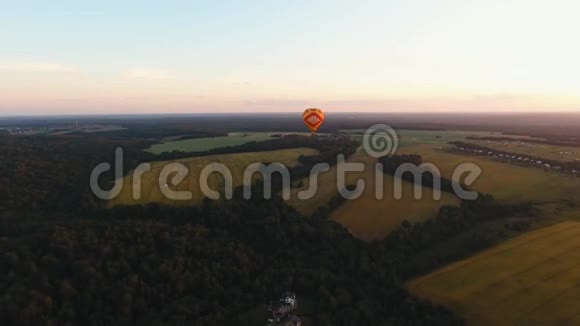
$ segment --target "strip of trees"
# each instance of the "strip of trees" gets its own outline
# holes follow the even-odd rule
[[[440,190],[446,192],[454,194],[454,191],[452,181],[439,175],[436,171],[429,172],[423,171],[420,167],[423,163],[422,157],[419,155],[409,154],[411,155],[392,155],[383,156],[379,158],[379,162],[383,165],[383,172],[386,174],[395,176],[399,168],[405,164],[412,164],[415,168],[408,171],[400,175],[401,179],[409,182],[418,184],[427,187],[432,188],[436,185],[435,177],[440,179],[436,181],[441,184]],[[418,179],[413,172],[414,171],[420,173],[420,177]],[[464,186],[463,189],[467,189]]]

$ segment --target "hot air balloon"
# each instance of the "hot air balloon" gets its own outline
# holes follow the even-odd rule
[[[313,135],[320,126],[324,120],[324,116],[323,111],[317,108],[309,108],[304,111],[303,116],[303,120],[306,125],[310,130]]]

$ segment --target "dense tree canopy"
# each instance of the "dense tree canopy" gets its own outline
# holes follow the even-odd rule
[[[401,286],[405,280],[471,253],[508,236],[513,229],[506,218],[519,215],[528,216],[531,212],[527,205],[505,206],[497,204],[491,197],[483,195],[475,202],[466,202],[460,207],[443,207],[437,218],[421,224],[404,223],[402,227],[380,242],[367,243],[353,238],[346,229],[327,219],[329,210],[322,210],[309,219],[300,215],[279,198],[242,200],[238,190],[233,200],[226,202],[205,201],[200,207],[137,206],[106,209],[86,196],[87,170],[105,155],[112,155],[115,144],[79,138],[75,136],[58,145],[52,140],[30,138],[25,141],[1,144],[13,159],[2,161],[1,175],[11,188],[3,193],[11,202],[4,202],[0,220],[0,290],[0,316],[5,325],[130,325],[134,324],[201,325],[243,325],[262,324],[264,320],[264,304],[285,289],[294,289],[315,325],[462,325],[460,318],[443,308],[410,296]],[[300,159],[306,166],[322,161],[331,161],[337,152],[353,152],[355,147],[345,139],[320,144],[320,156]],[[147,157],[141,152],[129,153],[133,166]],[[293,177],[300,178],[304,171],[293,169]],[[330,206],[341,204],[339,199],[331,201]],[[316,143],[316,139],[298,140]]]

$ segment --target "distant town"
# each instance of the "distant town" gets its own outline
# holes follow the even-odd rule
[[[528,155],[494,150],[490,148],[469,143],[457,142],[453,142],[454,147],[442,147],[439,149],[451,152],[459,152],[467,154],[488,156],[492,159],[531,167],[542,168],[556,172],[574,175],[580,177],[580,162],[561,162],[553,160],[543,159]],[[575,155],[575,152],[560,152],[560,155]]]

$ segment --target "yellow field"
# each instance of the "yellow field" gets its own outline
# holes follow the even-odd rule
[[[275,163],[281,163],[289,167],[295,166],[300,163],[297,160],[300,155],[314,155],[318,153],[317,150],[309,148],[296,148],[290,149],[272,151],[216,155],[183,159],[169,162],[153,162],[151,170],[145,173],[142,178],[142,197],[138,200],[133,200],[132,172],[124,179],[124,186],[122,192],[112,201],[112,205],[128,205],[154,203],[159,203],[175,205],[193,205],[201,203],[204,197],[200,190],[199,183],[199,176],[200,172],[207,164],[214,163],[221,163],[227,166],[231,172],[233,177],[233,188],[242,185],[244,171],[249,164],[266,162]],[[192,200],[180,201],[171,200],[165,197],[160,190],[158,178],[162,168],[167,164],[173,162],[181,163],[189,168],[189,175],[179,184],[175,187],[169,182],[168,187],[174,190],[185,191],[187,190],[192,192]],[[223,178],[218,173],[214,173],[208,177],[208,183],[211,189],[218,191],[223,190]]]
[[[580,237],[580,223],[569,221],[531,232],[511,240],[463,261],[458,262],[408,283],[407,288],[416,295],[447,306],[466,318],[467,322],[474,325],[580,325]]]
[[[346,184],[356,184],[356,180],[361,179],[365,180],[365,189],[360,198],[345,201],[342,205],[333,211],[330,217],[345,227],[355,236],[361,239],[368,240],[380,239],[399,226],[404,219],[413,222],[422,221],[435,216],[442,205],[457,205],[460,201],[448,193],[443,192],[439,201],[434,200],[431,189],[424,187],[422,199],[416,201],[413,196],[413,184],[403,181],[403,197],[399,200],[395,200],[393,193],[394,180],[392,176],[382,175],[384,197],[378,201],[375,197],[375,169],[376,159],[365,154],[359,153],[350,158],[348,162],[360,162],[366,164],[365,172],[353,172],[347,173]],[[338,190],[336,186],[336,167],[332,167],[330,171],[322,173],[318,176],[319,190],[313,198],[308,200],[298,200],[296,193],[308,187],[309,180],[304,180],[304,187],[293,189],[292,198],[289,204],[305,215],[310,215],[318,208],[324,205],[337,194]]]
[[[534,201],[543,202],[568,200],[580,204],[580,179],[566,175],[562,175],[536,168],[520,166],[493,160],[483,156],[472,156],[438,150],[433,145],[415,145],[401,148],[400,153],[417,154],[422,156],[424,162],[434,163],[440,170],[443,176],[450,178],[455,167],[462,163],[469,162],[478,164],[482,169],[482,176],[470,187],[478,191],[491,194],[498,199],[512,202],[523,201]]]

